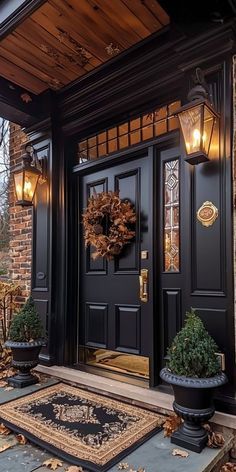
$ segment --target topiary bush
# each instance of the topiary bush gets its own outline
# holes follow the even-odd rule
[[[43,328],[32,297],[31,295],[21,309],[18,314],[15,315],[12,321],[9,333],[9,340],[17,342],[28,342],[37,340],[43,337]]]
[[[173,374],[182,376],[202,378],[211,377],[219,373],[221,369],[219,360],[215,353],[220,351],[213,339],[206,330],[202,321],[192,308],[191,312],[187,312],[184,326],[175,337],[172,344],[168,350],[169,359],[167,366]]]

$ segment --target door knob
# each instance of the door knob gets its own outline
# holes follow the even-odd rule
[[[143,302],[148,302],[148,269],[141,269],[140,276],[139,274],[140,292],[140,300]]]

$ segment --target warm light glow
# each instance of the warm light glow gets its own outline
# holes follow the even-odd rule
[[[30,181],[28,180],[26,180],[24,186],[24,194],[27,200],[28,199],[32,199],[33,197],[32,185]]]
[[[16,191],[18,195],[21,195],[22,189],[21,185],[18,184],[16,187]]]
[[[200,141],[201,137],[200,132],[198,129],[194,129],[193,134],[193,149],[197,148],[198,149],[200,145]]]
[[[212,108],[206,102],[202,101],[195,105],[191,106],[191,103],[183,107],[179,111],[178,115],[185,144],[186,152],[186,160],[192,164],[197,164],[209,160],[209,156],[214,127],[216,120],[216,114]]]

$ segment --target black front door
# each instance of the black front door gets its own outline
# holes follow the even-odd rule
[[[80,303],[79,312],[79,341],[80,359],[83,358],[85,364],[94,365],[119,372],[124,372],[148,379],[149,375],[149,361],[152,356],[153,311],[152,302],[152,202],[152,157],[147,151],[141,156],[118,164],[111,167],[82,176],[79,181],[80,195],[80,216],[87,203],[88,199],[94,192],[119,191],[120,199],[127,199],[134,205],[137,217],[134,240],[124,248],[120,256],[116,256],[114,260],[108,261],[103,258],[92,260],[92,248],[85,249],[82,224],[80,234],[80,273],[79,296]],[[142,269],[146,269],[148,273],[147,301],[140,301],[140,274]]]

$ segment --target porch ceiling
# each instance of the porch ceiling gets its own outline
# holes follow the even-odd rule
[[[168,24],[169,24],[169,16],[156,0],[48,0],[18,26],[0,42],[0,75],[35,94],[39,94],[48,89],[57,90],[109,60]]]

